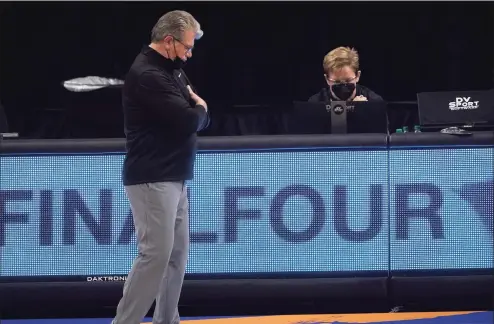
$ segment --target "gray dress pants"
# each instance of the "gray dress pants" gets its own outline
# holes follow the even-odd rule
[[[125,190],[131,205],[138,244],[138,255],[134,261],[130,272],[124,286],[123,295],[118,305],[113,324],[140,324],[156,298],[156,306],[153,319],[153,324],[178,324],[180,320],[178,309],[178,303],[182,287],[188,255],[189,243],[189,229],[187,189],[183,181],[177,182],[163,182],[126,186]]]

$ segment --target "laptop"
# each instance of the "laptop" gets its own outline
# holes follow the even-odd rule
[[[479,91],[465,91],[423,92],[417,94],[419,120],[423,129],[435,129],[453,126],[463,127],[466,126],[471,128],[480,127],[488,127],[494,125],[494,90],[481,90]]]
[[[288,134],[330,134],[334,133],[332,129],[331,113],[331,104],[295,101],[293,104],[293,109],[287,114],[286,121],[286,126]],[[387,102],[383,101],[374,101],[372,102],[356,102],[346,103],[352,108],[347,110],[346,118],[347,122],[346,133],[351,133],[355,134],[362,133],[379,133],[388,134]]]

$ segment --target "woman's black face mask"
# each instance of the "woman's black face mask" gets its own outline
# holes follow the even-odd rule
[[[337,98],[341,100],[346,101],[351,97],[353,93],[356,88],[356,84],[354,83],[339,83],[331,85],[331,89],[334,94]]]

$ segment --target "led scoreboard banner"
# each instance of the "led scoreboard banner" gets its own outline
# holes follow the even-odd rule
[[[226,275],[242,277],[255,274],[326,273],[357,273],[432,270],[493,269],[493,180],[494,146],[400,147],[394,149],[384,145],[372,147],[303,147],[296,149],[276,148],[243,150],[201,151],[197,157],[194,180],[189,182],[191,246],[187,271],[189,275]],[[47,280],[68,276],[85,280],[124,280],[137,251],[131,213],[121,182],[122,153],[87,153],[39,154],[17,152],[0,155],[0,280],[31,280],[42,277]]]

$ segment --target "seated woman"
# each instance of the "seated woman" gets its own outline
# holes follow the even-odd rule
[[[324,88],[319,92],[309,98],[308,102],[321,102],[328,103],[331,101],[379,101],[383,98],[371,90],[357,83],[362,73],[359,69],[359,55],[355,49],[347,47],[339,47],[329,52],[323,59],[324,76],[328,86]]]

